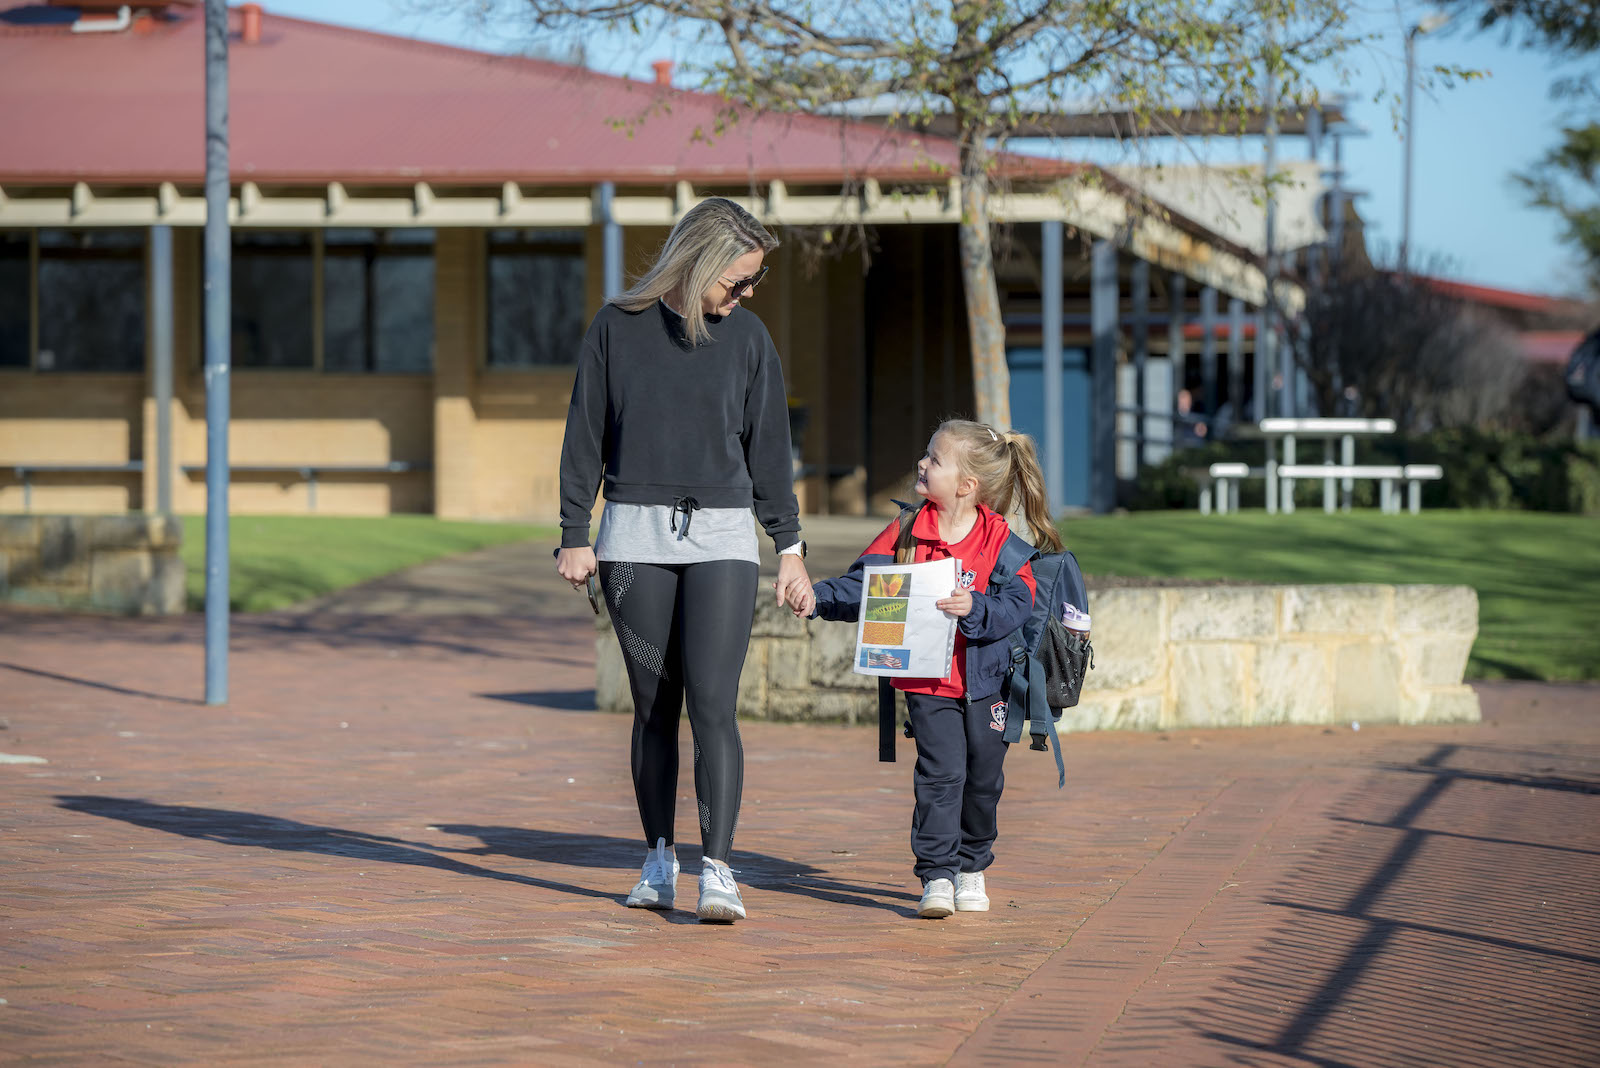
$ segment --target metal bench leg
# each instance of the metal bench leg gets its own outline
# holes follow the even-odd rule
[[[1265,504],[1266,510],[1270,515],[1278,512],[1278,489],[1276,449],[1275,442],[1269,438],[1265,443]]]
[[[1212,513],[1212,487],[1211,483],[1205,483],[1201,485],[1199,501],[1199,510],[1202,515],[1208,515]]]
[[[1230,498],[1229,507],[1230,513],[1237,513],[1240,509],[1240,496],[1242,480],[1235,480],[1230,483]]]
[[[1295,502],[1294,498],[1295,480],[1290,478],[1280,479],[1279,505],[1284,514],[1293,514],[1295,510]],[[1286,465],[1296,465],[1296,443],[1293,435],[1286,435],[1284,439],[1284,461]]]
[[[1332,514],[1335,510],[1335,489],[1334,480],[1330,478],[1323,478],[1323,509],[1326,514]],[[1332,439],[1324,439],[1324,464],[1330,466],[1334,464],[1334,445]]]
[[[1420,514],[1421,507],[1420,496],[1420,482],[1416,479],[1409,480],[1408,491],[1408,509],[1411,515],[1416,515]]]
[[[1341,506],[1343,511],[1348,512],[1352,510],[1354,480],[1350,478],[1341,479]],[[1341,464],[1347,466],[1354,466],[1354,439],[1352,435],[1344,435],[1341,440]]]
[[[26,469],[20,469],[18,473],[21,480],[23,491],[23,508],[24,512],[31,512],[32,508],[32,490],[31,477],[29,473]]]

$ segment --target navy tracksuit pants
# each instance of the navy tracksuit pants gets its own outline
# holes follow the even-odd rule
[[[914,770],[914,808],[911,839],[916,875],[924,881],[941,878],[954,880],[957,872],[980,872],[993,862],[992,847],[997,835],[997,807],[1004,786],[1003,763],[1008,745],[1004,740],[1005,709],[998,695],[968,700],[907,693],[906,702],[918,755]]]

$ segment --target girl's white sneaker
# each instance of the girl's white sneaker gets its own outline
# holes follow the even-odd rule
[[[954,889],[951,880],[939,878],[930,880],[925,883],[917,914],[919,918],[933,919],[949,917],[955,910]]]
[[[983,872],[962,872],[957,875],[954,903],[954,910],[964,912],[980,912],[989,911],[990,901],[986,893],[985,878]]]

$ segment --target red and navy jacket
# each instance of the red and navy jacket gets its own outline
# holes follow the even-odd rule
[[[892,678],[893,687],[909,692],[951,697],[984,697],[998,692],[1012,658],[1006,638],[1029,618],[1036,590],[1031,565],[1025,563],[1001,589],[989,590],[989,576],[1011,532],[1004,518],[982,504],[970,533],[955,545],[941,540],[936,506],[928,501],[913,521],[914,563],[955,557],[961,561],[961,585],[972,591],[972,612],[958,621],[950,675],[943,679]],[[844,575],[814,584],[817,601],[814,616],[837,621],[858,621],[864,567],[894,564],[894,547],[901,529],[898,516],[878,535]]]

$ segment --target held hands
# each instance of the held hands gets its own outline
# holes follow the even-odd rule
[[[948,597],[939,599],[936,603],[937,608],[958,619],[965,617],[971,613],[973,605],[972,591],[958,588]]]
[[[556,569],[559,575],[576,589],[582,589],[588,578],[596,572],[597,564],[593,549],[589,546],[560,549],[557,556]]]
[[[779,574],[774,586],[778,602],[786,605],[800,618],[808,617],[815,607],[815,595],[801,556],[792,554],[779,554]]]

